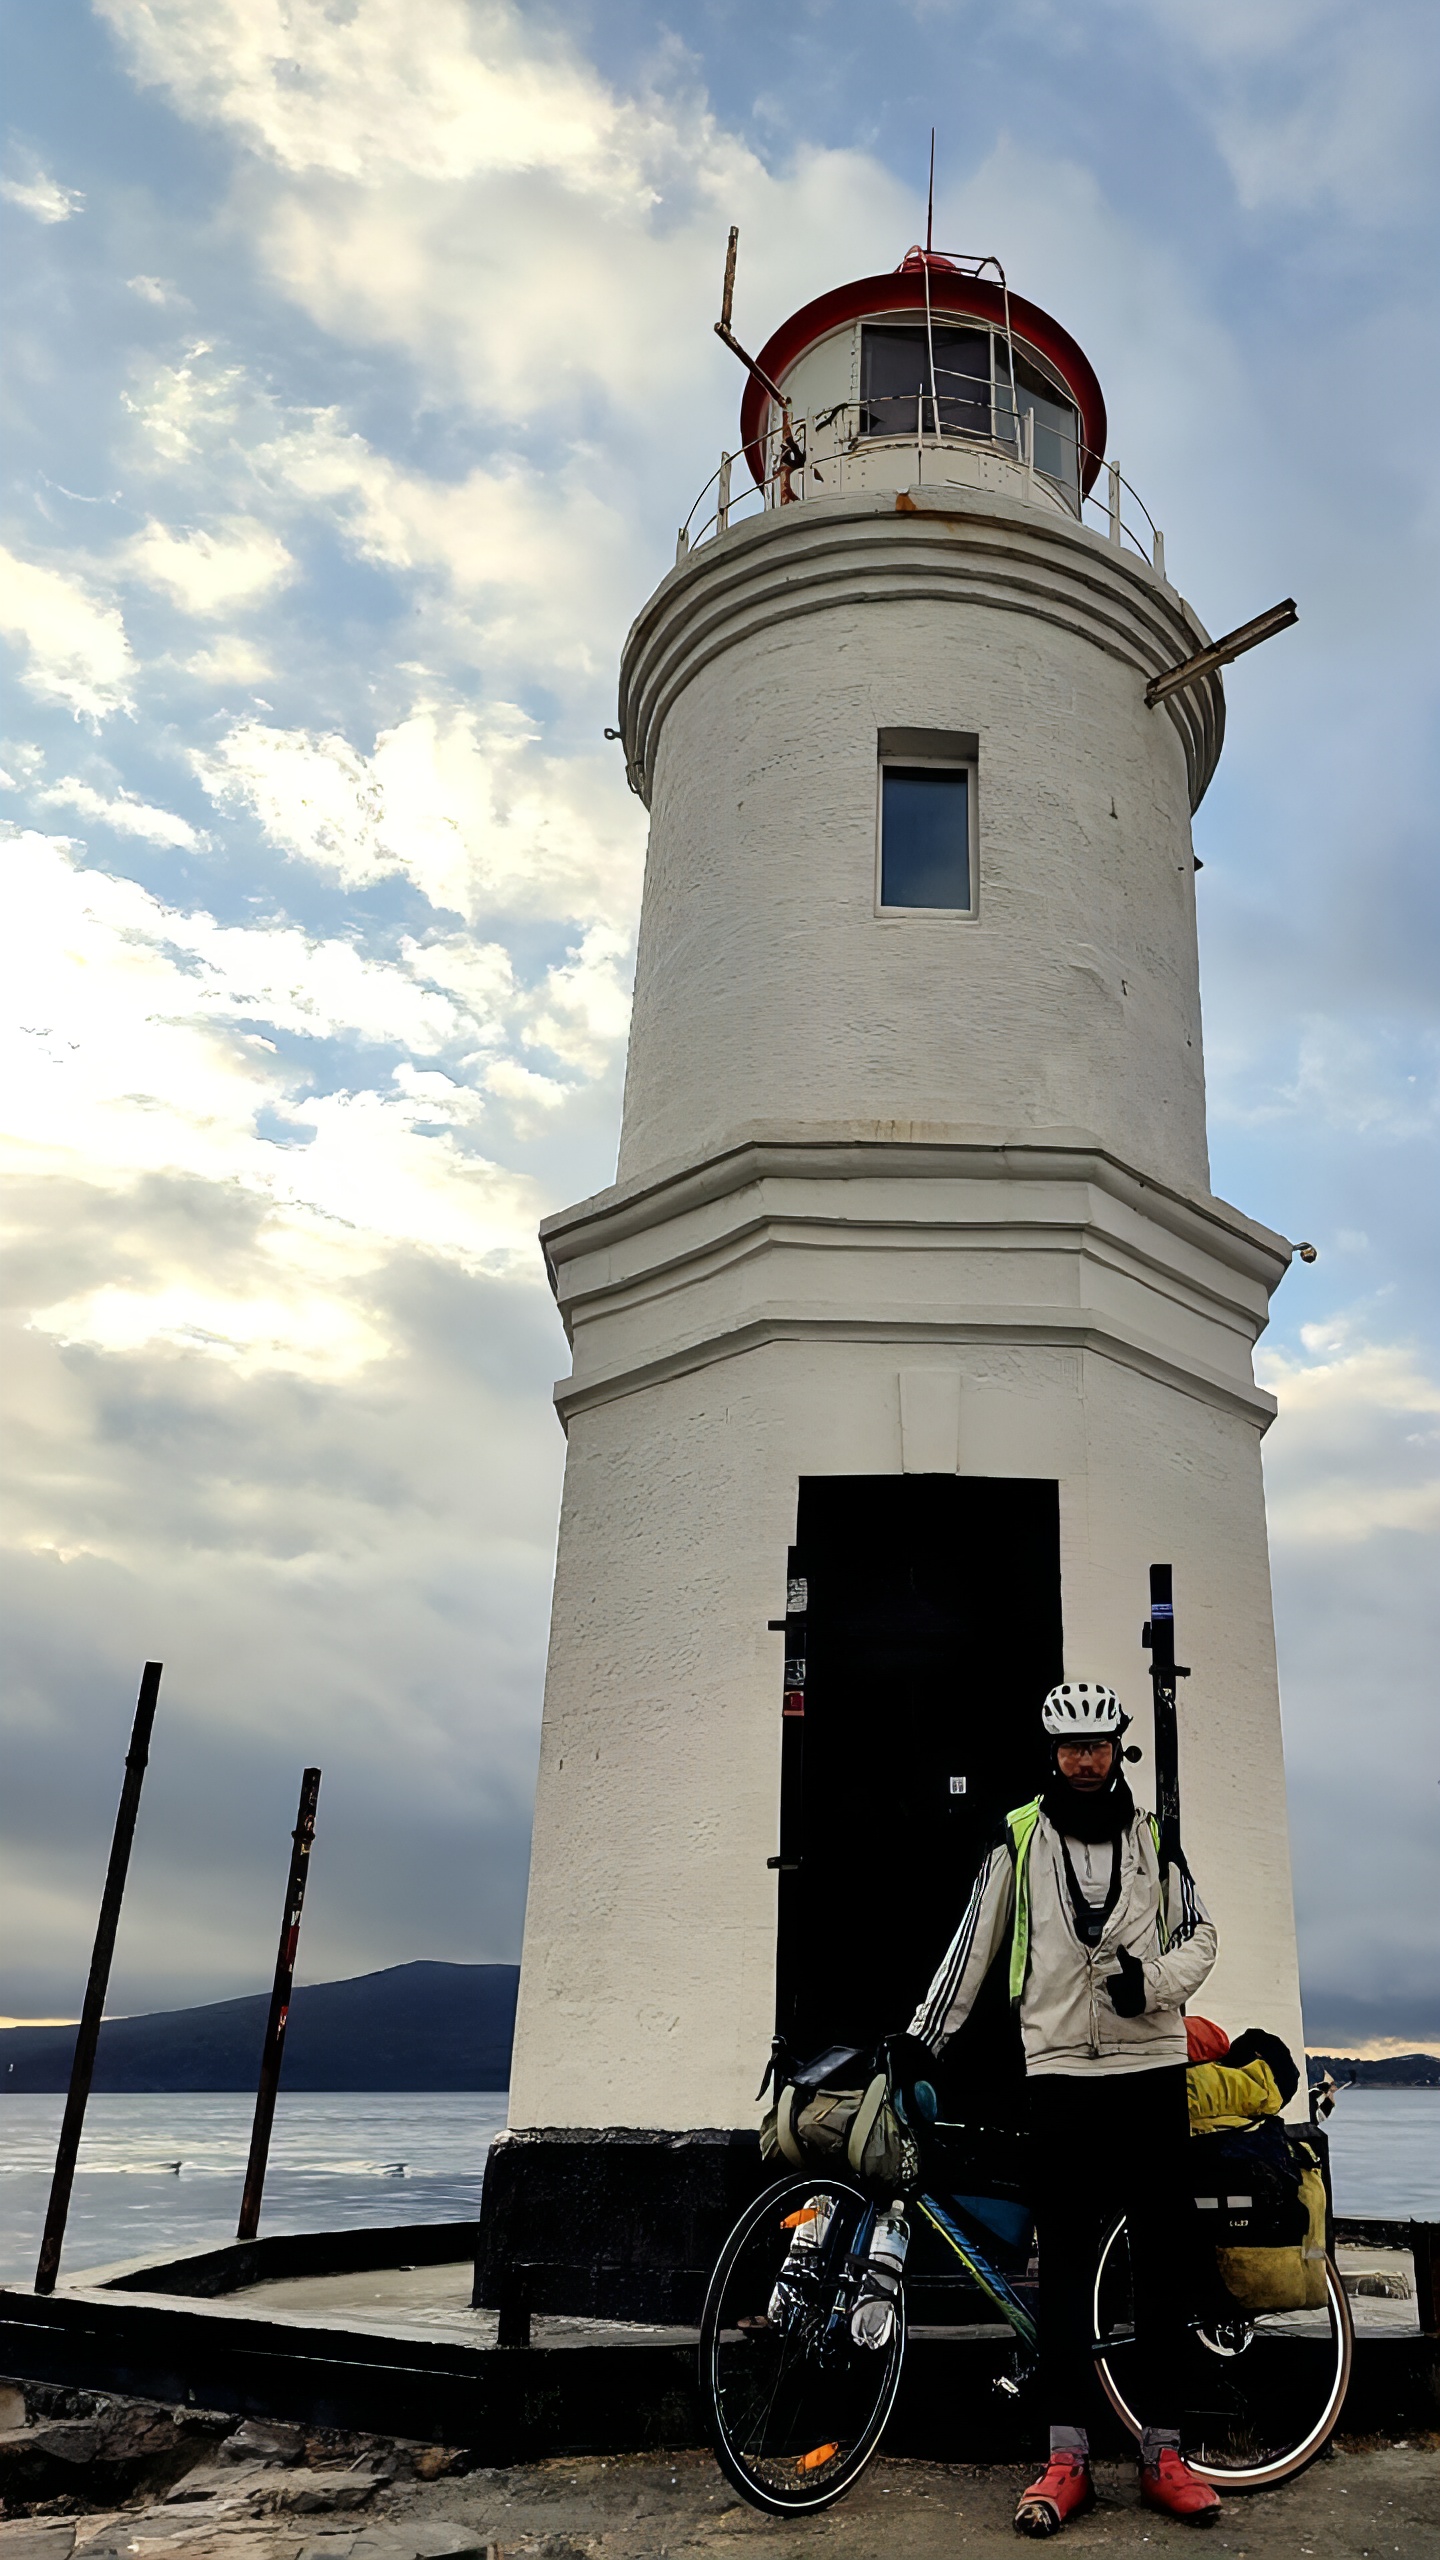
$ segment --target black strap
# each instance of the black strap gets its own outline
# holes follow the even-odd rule
[[[1090,1903],[1079,1884],[1066,1840],[1062,1833],[1060,1841],[1067,1885],[1074,1911],[1077,1933],[1086,1946],[1097,1946],[1118,1900],[1120,1885],[1119,1839],[1111,1841],[1111,1870],[1108,1890],[1103,1904],[1097,1908]]]

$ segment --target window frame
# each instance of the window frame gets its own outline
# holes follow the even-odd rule
[[[1012,407],[1006,332],[991,321],[947,311],[936,322],[938,330],[989,336],[989,428],[941,426],[940,443],[992,445],[1019,460],[1026,389],[1068,415],[1076,479],[1035,467],[1078,511],[1083,477],[1084,423],[1075,393],[1054,364],[1025,339],[1015,347],[1017,370]],[[865,332],[902,334],[908,338],[923,335],[923,321],[910,311],[871,314],[856,322],[852,358],[852,394],[858,419],[852,448],[933,441],[933,421],[925,416],[929,395],[922,384],[917,396],[917,424],[865,429]],[[1034,385],[1022,385],[1018,375],[1022,366],[1035,377]],[[1047,426],[1046,431],[1064,437],[1064,429]],[[959,396],[938,391],[939,401]]]
[[[880,731],[877,739],[875,841],[873,897],[875,919],[896,923],[909,919],[970,924],[979,921],[980,887],[978,836],[978,738],[970,733],[890,729]],[[966,907],[894,905],[883,903],[884,821],[884,778],[887,767],[931,769],[966,773],[967,839],[970,901]]]
[[[923,379],[914,394],[916,418],[907,423],[898,419],[867,427],[866,337],[912,341],[922,355],[922,372],[928,372],[928,337],[923,314],[886,314],[857,323],[855,372],[857,420],[854,442],[856,451],[873,444],[914,444],[918,439],[931,440],[934,428],[928,413],[930,395]],[[984,320],[967,320],[948,313],[935,323],[934,334],[937,344],[956,336],[986,341],[987,371],[970,375],[953,375],[937,363],[937,376],[944,370],[947,381],[972,383],[985,397],[966,400],[956,391],[936,388],[939,403],[971,407],[984,414],[985,424],[965,425],[943,424],[941,434],[956,442],[996,441],[996,368],[994,332]],[[910,400],[911,393],[868,394],[870,400]]]

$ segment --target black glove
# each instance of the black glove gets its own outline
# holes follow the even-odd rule
[[[1147,1995],[1142,1961],[1122,1947],[1117,1952],[1120,1970],[1117,1975],[1106,1978],[1105,1987],[1115,2011],[1122,2017],[1134,2017],[1145,2013]]]

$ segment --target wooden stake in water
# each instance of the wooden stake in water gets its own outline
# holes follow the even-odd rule
[[[143,1670],[81,2018],[75,2046],[35,2284],[37,2294],[53,2293],[63,2244],[74,2177],[102,2021],[119,1918],[163,1665],[148,1661]]]
[[[311,1848],[313,1844],[321,1772],[317,1767],[304,1770],[271,2001],[264,2038],[253,2128],[237,2234],[242,2241],[256,2238],[282,2060]]]

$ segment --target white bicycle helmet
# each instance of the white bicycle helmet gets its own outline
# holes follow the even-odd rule
[[[1111,1739],[1117,1742],[1130,1721],[1113,1689],[1101,1682],[1079,1681],[1057,1685],[1046,1694],[1041,1711],[1044,1730],[1053,1742],[1086,1738]]]

